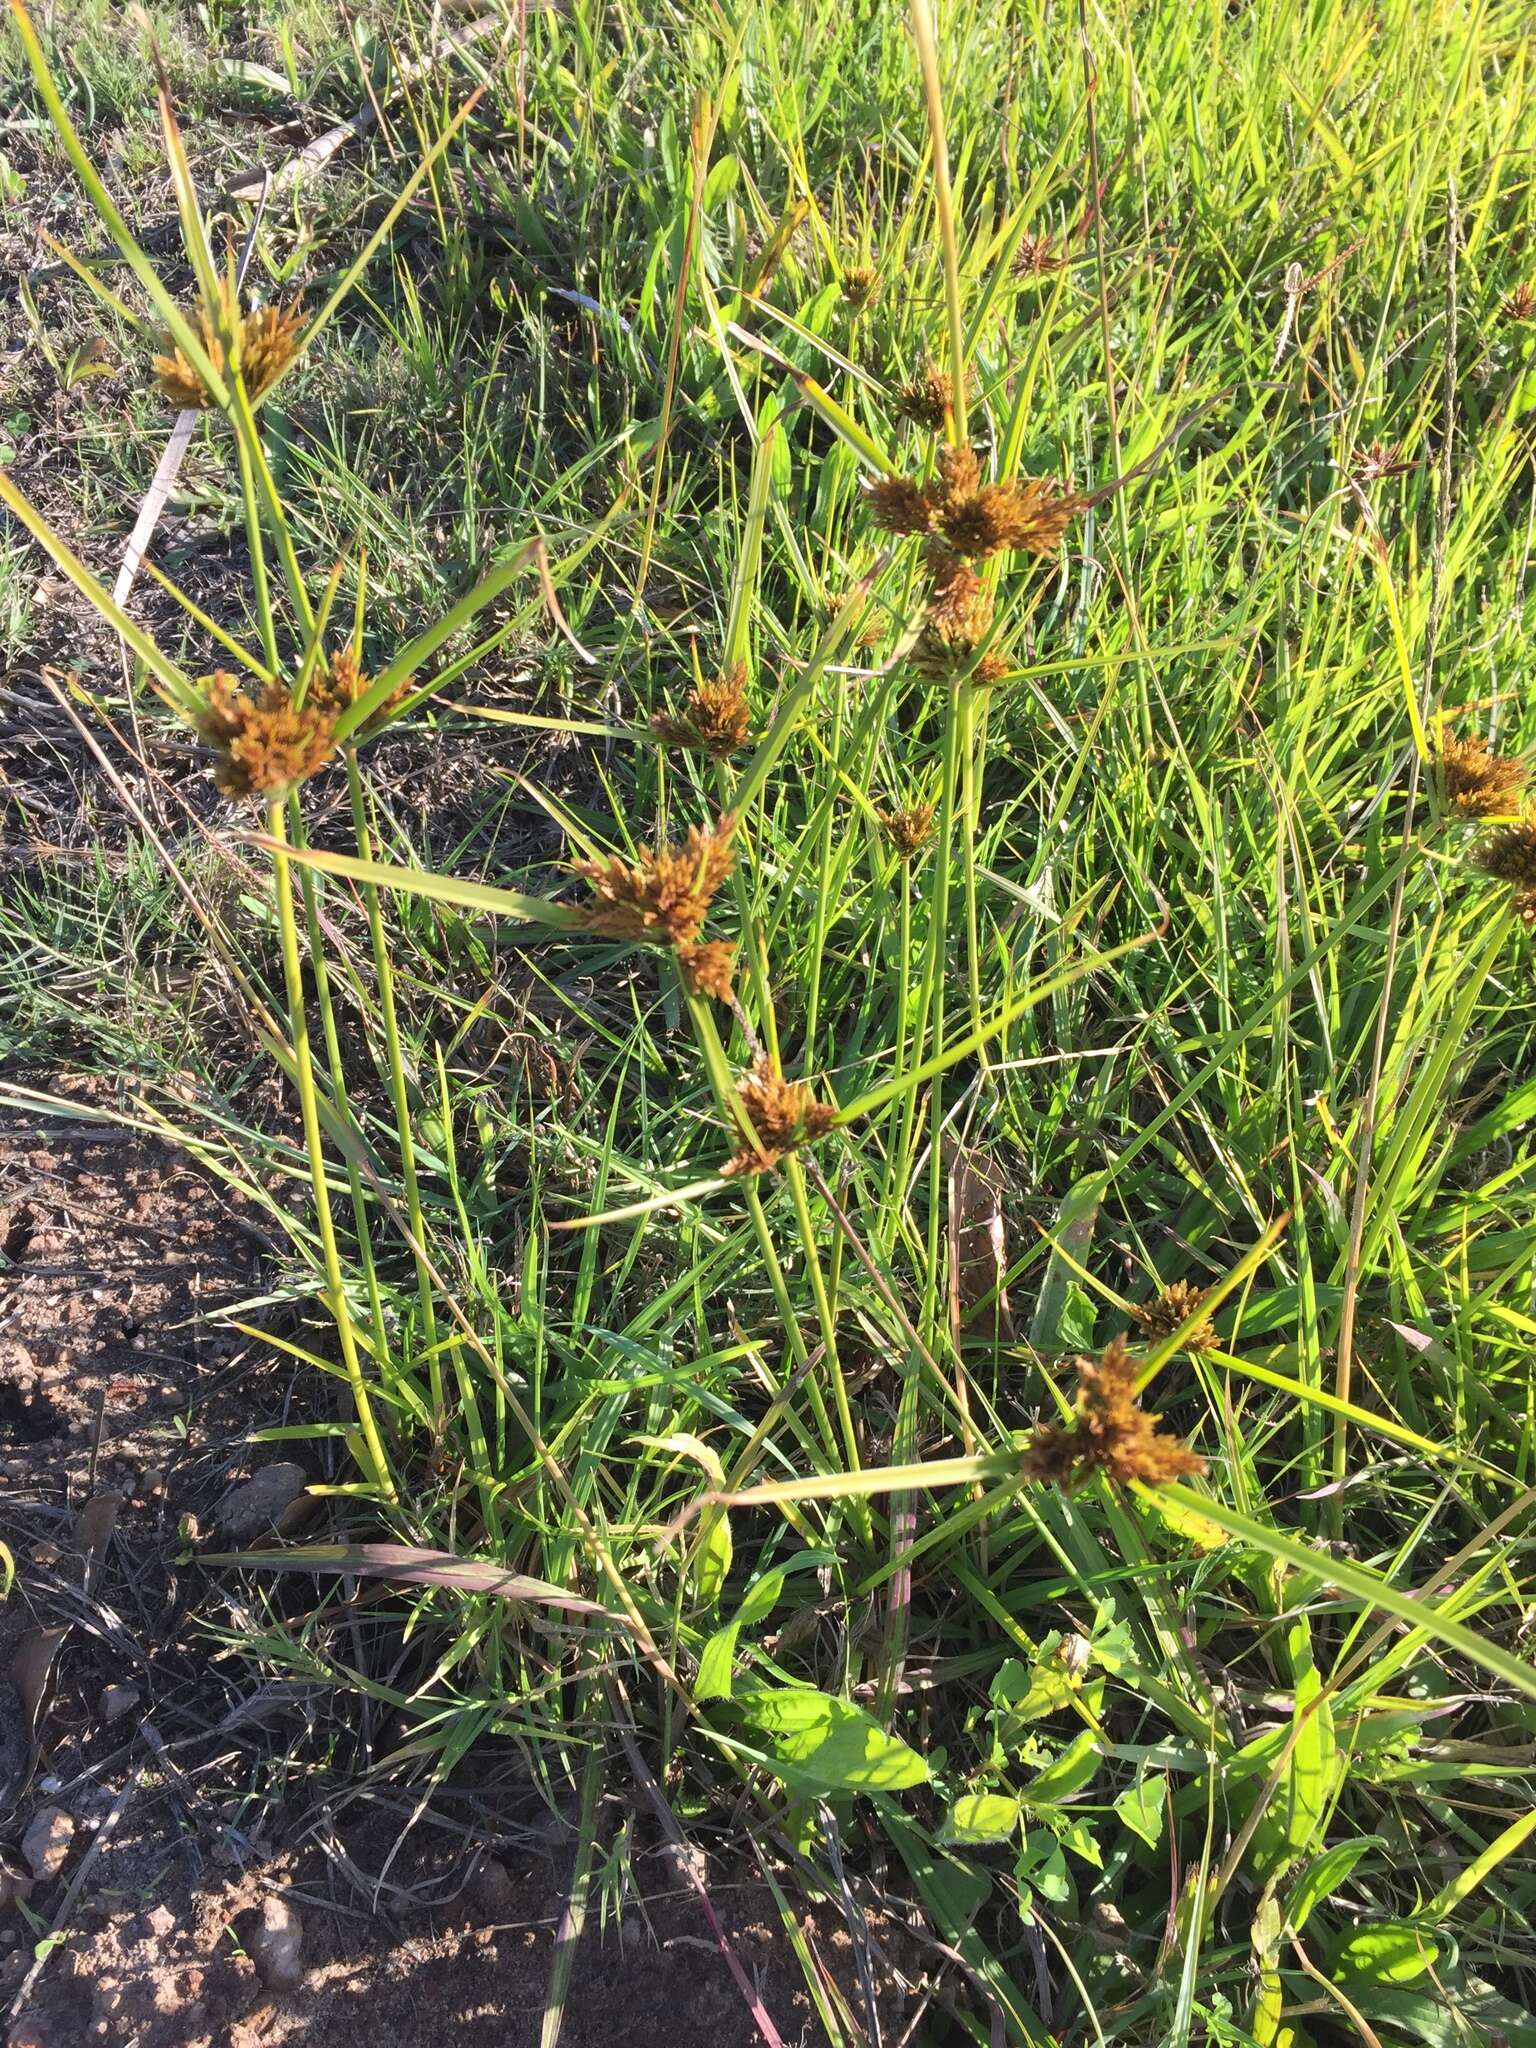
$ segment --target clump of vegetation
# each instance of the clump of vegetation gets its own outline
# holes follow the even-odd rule
[[[421,96],[422,158],[313,245],[264,218],[238,293],[162,86],[159,117],[191,285],[174,291],[97,171],[42,35],[15,0],[30,92],[96,213],[70,274],[120,339],[138,414],[195,408],[200,457],[235,547],[214,605],[152,557],[159,626],[109,594],[52,475],[0,479],[5,508],[133,657],[132,717],[200,742],[219,793],[201,824],[241,877],[197,921],[296,1112],[303,1148],[221,1099],[251,1077],[209,1049],[201,1150],[272,1207],[290,1268],[341,1541],[294,1541],[280,1559],[328,1589],[260,1654],[402,1717],[400,1769],[436,1783],[482,1734],[516,1741],[536,1783],[583,1815],[575,1890],[629,1882],[600,1828],[641,1755],[673,1823],[762,1859],[829,2039],[874,2038],[802,1932],[801,1894],[890,1913],[923,1937],[907,2019],[943,2040],[1288,2044],[1523,2039],[1533,2024],[1530,1620],[1532,1028],[1536,823],[1525,804],[1530,389],[1519,177],[1536,141],[1513,0],[1356,33],[1342,11],[1264,4],[1197,25],[1162,8],[1122,26],[1022,10],[789,11],[534,10],[470,97]],[[506,742],[464,817],[400,795],[406,746],[435,761],[464,733]],[[333,1586],[364,1568],[401,1586],[369,1609],[371,1662]],[[395,409],[338,400],[371,361]],[[506,218],[516,245],[486,261],[486,221]],[[103,232],[131,283],[100,284]]]

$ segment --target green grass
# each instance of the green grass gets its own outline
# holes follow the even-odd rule
[[[241,434],[202,429],[191,462],[214,520],[242,528],[237,446],[268,463],[282,518],[261,514],[271,594],[221,578],[217,622],[295,674],[334,573],[332,645],[362,610],[370,671],[441,617],[456,629],[408,667],[441,692],[410,715],[422,754],[480,732],[483,765],[446,815],[402,787],[394,737],[363,747],[292,887],[209,886],[202,841],[172,829],[212,932],[143,864],[131,911],[96,879],[35,877],[4,913],[17,1055],[130,1063],[151,1093],[189,1059],[182,1014],[90,997],[152,948],[226,960],[269,1050],[311,1104],[309,1155],[244,1113],[251,1069],[203,1047],[204,1116],[176,1122],[266,1202],[292,1244],[303,1353],[362,1400],[340,1424],[319,1384],[306,1431],[342,1454],[336,1509],[351,1536],[444,1550],[539,1582],[526,1602],[464,1584],[402,1591],[419,1656],[404,1696],[419,1774],[448,1773],[476,1740],[510,1737],[553,1797],[630,1783],[629,1736],[689,1831],[747,1830],[788,1891],[836,1893],[827,1830],[860,1896],[914,1905],[949,1952],[931,2037],[1137,2043],[1533,2040],[1533,1317],[1531,944],[1419,749],[1446,725],[1517,753],[1532,735],[1532,325],[1503,312],[1531,264],[1532,41],[1519,5],[1145,7],[1089,14],[945,5],[937,41],[957,237],[947,279],[923,81],[904,8],[574,5],[418,84],[346,175],[270,221],[255,274],[319,307],[476,80],[486,91],[319,340]],[[952,346],[951,303],[968,363],[970,431],[996,475],[1057,475],[1101,496],[1050,559],[1003,558],[995,689],[932,682],[906,656],[924,599],[916,546],[873,529],[862,447],[929,461],[893,392]],[[1072,1403],[1074,1366],[1177,1280],[1214,1291],[1215,1348],[1146,1347],[1149,1396],[1209,1462],[1194,1486],[1065,1495],[1018,1480],[1024,1433]],[[552,924],[543,904],[583,902],[568,861],[649,844],[736,809],[738,861],[707,928],[739,945],[739,1013],[688,998],[669,957]],[[144,344],[122,328],[134,375],[93,407],[70,542],[105,573],[154,460]],[[761,1044],[852,1115],[773,1174],[724,1180],[731,1088]],[[723,766],[656,745],[646,720],[742,659],[754,736]],[[273,1626],[259,1653],[401,1703],[322,1612],[300,1639]],[[546,542],[567,635],[526,567],[483,607],[465,596],[535,534]],[[878,814],[933,803],[936,839],[904,867]],[[161,657],[197,676],[216,650],[185,621],[160,634]],[[356,63],[338,40],[321,75],[332,115],[354,102]],[[27,630],[13,522],[0,616]],[[862,2016],[821,1987],[831,2036],[862,2040]],[[858,312],[838,280],[869,260],[879,286]],[[1019,271],[1023,238],[1047,235],[1047,268]],[[312,784],[283,818],[303,853]]]

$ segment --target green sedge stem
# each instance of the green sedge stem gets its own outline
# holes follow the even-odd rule
[[[940,79],[932,15],[927,0],[910,0],[910,12],[923,83],[932,147],[935,195],[942,247],[953,387],[952,432],[955,445],[967,444],[967,423],[964,327],[961,300],[958,248],[954,220]]]
[[[361,1368],[356,1340],[346,1300],[325,1168],[304,993],[303,975],[292,898],[292,881],[284,806],[276,801],[268,809],[268,830],[275,843],[273,864],[280,938],[298,1091],[328,1293],[364,1450],[364,1468],[391,1505],[397,1497]]]
[[[445,1402],[442,1363],[436,1340],[436,1320],[432,1284],[420,1249],[426,1242],[410,1110],[394,990],[392,964],[376,885],[361,885],[369,927],[384,1036],[391,1100],[395,1121],[406,1207],[411,1231],[424,1338],[427,1348],[434,1433],[441,1438],[445,1425]],[[377,857],[368,821],[356,747],[344,749],[356,841],[361,859],[371,860]]]
[[[338,1119],[363,1143],[363,1134],[348,1099],[328,968],[320,929],[315,871],[300,865],[299,878],[317,1003],[320,1013],[333,1101]],[[366,1197],[356,1160],[349,1154],[345,1163],[357,1245],[368,1300],[375,1358],[381,1372],[387,1375],[390,1351],[370,1236]],[[296,794],[291,794],[288,802],[290,829],[294,843],[302,843],[303,827]]]

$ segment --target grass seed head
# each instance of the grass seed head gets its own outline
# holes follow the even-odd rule
[[[214,779],[221,792],[234,799],[256,796],[276,802],[321,767],[334,753],[335,711],[312,697],[296,707],[286,686],[278,680],[263,684],[255,692],[222,669],[200,682],[205,704],[197,723],[200,735],[215,751]]]
[[[219,328],[236,335],[234,355],[248,397],[256,404],[294,356],[303,315],[297,298],[284,306],[268,305],[239,316],[231,298],[225,299],[217,326],[205,308],[199,311],[198,322],[204,349],[216,367],[223,373],[228,359]],[[153,359],[161,393],[180,410],[209,408],[215,403],[200,374],[177,346]]]
[[[727,812],[710,828],[690,827],[686,842],[643,852],[638,863],[631,864],[616,856],[573,862],[574,871],[591,883],[595,898],[584,913],[588,929],[606,936],[637,942],[670,944],[679,949],[695,944],[712,900],[730,871],[734,855],[731,844],[735,821]]]
[[[1527,774],[1523,762],[1492,752],[1480,739],[1460,740],[1445,734],[1438,752],[1448,804],[1464,817],[1489,817],[1517,812]]]
[[[953,407],[954,389],[950,375],[934,362],[926,362],[915,378],[899,387],[895,402],[897,412],[908,421],[934,432],[942,431]]]
[[[685,985],[692,994],[712,997],[723,1002],[730,1002],[733,992],[734,950],[727,942],[715,940],[678,947],[677,958]]]
[[[872,301],[878,288],[878,273],[874,265],[858,263],[845,266],[841,274],[840,284],[842,296],[854,312],[862,312]]]
[[[1134,1307],[1132,1312],[1144,1333],[1154,1341],[1170,1336],[1200,1306],[1204,1292],[1187,1281],[1180,1280],[1163,1289],[1151,1302]],[[1192,1353],[1207,1351],[1215,1347],[1218,1341],[1215,1331],[1209,1320],[1202,1318],[1185,1335],[1182,1348]]]
[[[1525,280],[1516,285],[1504,298],[1501,305],[1501,316],[1506,323],[1524,323],[1536,318],[1536,280]]]
[[[1135,1396],[1137,1366],[1122,1338],[1110,1343],[1097,1364],[1082,1360],[1076,1417],[1070,1425],[1041,1425],[1026,1451],[1020,1468],[1025,1479],[1054,1485],[1064,1492],[1072,1492],[1100,1472],[1121,1487],[1137,1480],[1150,1485],[1206,1471],[1205,1462],[1179,1439],[1158,1431],[1159,1415],[1142,1410]]]
[[[706,753],[722,761],[744,746],[750,732],[750,712],[746,694],[746,663],[736,663],[725,675],[698,685],[689,694],[679,715],[659,714],[651,720],[651,730],[669,743]]]
[[[725,1172],[733,1176],[756,1174],[774,1169],[787,1153],[826,1134],[835,1121],[836,1110],[815,1100],[808,1083],[786,1080],[765,1054],[738,1083],[738,1100],[758,1143],[746,1142],[726,1165]]]
[[[1473,858],[1478,867],[1495,879],[1510,885],[1512,892],[1512,906],[1524,922],[1536,925],[1536,808],[1527,810],[1518,822],[1496,829],[1483,838],[1474,849]]]

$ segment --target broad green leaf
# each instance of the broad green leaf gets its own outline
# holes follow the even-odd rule
[[[694,1584],[698,1598],[708,1606],[717,1601],[729,1575],[733,1556],[733,1542],[728,1512],[717,1507],[706,1510],[703,1533],[694,1566]]]
[[[1296,1694],[1289,1755],[1285,1758],[1278,1784],[1271,1789],[1266,1777],[1258,1796],[1266,1801],[1248,1853],[1250,1868],[1262,1883],[1278,1877],[1311,1849],[1333,1793],[1341,1765],[1334,1729],[1331,1699],[1325,1695],[1314,1663],[1306,1617],[1297,1616],[1286,1632]]]
[[[1160,1774],[1139,1779],[1120,1794],[1114,1802],[1114,1809],[1126,1827],[1150,1847],[1156,1848],[1161,1840],[1165,1823],[1166,1779]]]
[[[701,1654],[693,1691],[694,1700],[699,1703],[717,1699],[728,1699],[731,1695],[733,1662],[740,1621],[733,1621],[709,1636]]]
[[[1017,1799],[994,1793],[963,1794],[953,1802],[938,1839],[946,1845],[1000,1842],[1010,1839],[1020,1826],[1021,1806]]]
[[[895,1791],[928,1781],[928,1763],[902,1740],[881,1727],[864,1709],[820,1691],[758,1688],[737,1693],[732,1708],[770,1741],[789,1784],[822,1792]]]
[[[1287,1896],[1284,1909],[1286,1923],[1294,1933],[1300,1934],[1316,1907],[1326,1902],[1345,1882],[1355,1866],[1371,1848],[1385,1846],[1384,1837],[1370,1835],[1337,1844],[1318,1857],[1296,1881]]]
[[[1428,1971],[1439,1957],[1439,1943],[1422,1927],[1399,1921],[1381,1921],[1360,1928],[1346,1938],[1335,1952],[1331,1971],[1344,1984],[1394,1985],[1410,1983]]]
[[[1056,1804],[1075,1795],[1086,1787],[1098,1772],[1101,1754],[1100,1739],[1093,1730],[1083,1730],[1060,1757],[1040,1771],[1023,1789],[1020,1796],[1027,1808]]]

